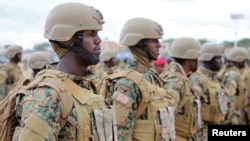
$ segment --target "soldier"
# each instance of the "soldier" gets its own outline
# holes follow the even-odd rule
[[[158,76],[152,70],[152,61],[157,59],[159,54],[159,49],[161,45],[159,41],[163,34],[163,30],[159,24],[151,19],[137,17],[139,18],[133,18],[127,21],[123,26],[120,36],[120,44],[127,46],[133,55],[133,59],[128,61],[127,64],[126,69],[112,73],[109,78],[116,77],[108,84],[112,84],[108,90],[108,98],[112,100],[107,103],[113,105],[116,115],[116,119],[118,131],[118,141],[133,140],[144,140],[153,141],[174,139],[175,135],[173,116],[173,109],[168,102],[167,93],[164,89],[160,88],[162,83]]]
[[[6,56],[9,60],[9,62],[7,62],[1,65],[0,73],[1,77],[0,84],[0,101],[7,95],[9,91],[12,87],[14,83],[18,81],[21,76],[23,75],[20,66],[18,66],[18,63],[21,62],[22,56],[22,47],[18,45],[13,45],[9,47],[8,47],[6,52]],[[3,77],[4,76],[6,77]]]
[[[200,119],[196,117],[199,117],[198,111],[199,107],[198,98],[195,102],[195,97],[191,91],[191,85],[188,78],[190,74],[196,71],[198,62],[197,61],[198,56],[200,48],[200,42],[192,38],[188,37],[182,37],[174,40],[170,47],[170,55],[174,61],[168,65],[167,69],[160,75],[164,82],[163,85],[166,90],[170,88],[175,90],[179,95],[173,95],[173,99],[174,97],[178,103],[175,118],[176,141],[188,141],[193,139],[193,135],[196,133],[198,124],[202,123]],[[194,103],[197,101],[197,104]]]
[[[28,58],[27,62],[28,66],[32,69],[32,77],[36,77],[34,76],[40,71],[44,69],[45,69],[46,65],[46,64],[50,63],[50,61],[49,57],[46,53],[42,52],[34,52],[36,53],[32,53]]]
[[[245,104],[244,102],[243,113],[241,123],[242,124],[248,124],[249,126],[250,122],[250,74],[249,76],[250,72],[250,60],[249,56],[250,51],[248,48],[248,56],[246,61],[246,65],[244,70],[242,74],[242,77],[246,85],[247,90],[247,94],[245,100],[246,98]]]
[[[117,52],[113,50],[109,49],[103,49],[105,50],[101,51],[100,57],[100,61],[99,64],[96,65],[97,69],[97,72],[96,72],[99,78],[105,77],[107,75],[112,74],[115,69],[117,69],[119,61],[118,60],[116,56],[117,56]]]
[[[103,111],[98,109],[106,106],[105,105],[103,96],[95,94],[93,92],[90,84],[85,84],[82,77],[88,75],[88,66],[95,65],[99,62],[100,48],[101,39],[98,34],[99,30],[102,30],[104,22],[103,17],[100,11],[91,6],[79,3],[71,2],[56,5],[48,14],[45,24],[44,37],[49,40],[53,49],[59,58],[59,62],[56,69],[45,69],[39,72],[34,79],[26,88],[24,96],[16,107],[17,117],[20,117],[20,126],[16,128],[13,140],[25,141],[44,140],[48,141],[61,140],[75,140],[79,141],[102,140],[111,140],[116,137],[106,135],[107,131],[105,130],[105,134],[102,134],[99,129],[108,129],[110,131],[114,128],[110,121],[112,121],[112,113],[103,115]],[[109,126],[109,129],[104,127],[103,121],[101,121],[102,117],[106,119],[105,125]],[[97,122],[103,122],[101,124]]]
[[[236,47],[238,48],[234,48],[230,49],[226,55],[226,57],[229,62],[229,66],[222,77],[222,79],[221,83],[224,87],[225,88],[225,92],[229,99],[228,109],[226,117],[225,122],[224,124],[228,124],[237,125],[239,124],[243,114],[242,114],[245,101],[246,93],[246,87],[243,79],[241,75],[245,66],[245,62],[244,62],[247,57],[247,52],[244,48]]]
[[[200,62],[200,66],[199,66],[197,71],[190,76],[189,79],[192,83],[191,89],[197,94],[197,97],[199,97],[201,101],[201,116],[203,121],[203,125],[199,131],[199,132],[195,134],[196,140],[203,141],[207,141],[208,125],[215,124],[221,124],[222,121],[224,121],[227,108],[227,98],[225,95],[221,85],[219,81],[216,76],[217,72],[221,69],[222,65],[222,61],[223,49],[221,45],[210,43],[206,43],[201,46],[200,54],[198,58]]]

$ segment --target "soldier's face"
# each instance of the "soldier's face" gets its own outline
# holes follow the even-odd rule
[[[94,31],[92,30],[90,31],[84,31],[83,36],[83,45],[84,47],[90,54],[95,55],[100,55],[101,50],[100,45],[100,44],[102,41],[98,34],[98,31]]]
[[[194,59],[190,60],[191,62],[191,71],[194,72],[197,70],[198,66],[198,59]]]
[[[16,54],[17,60],[19,62],[21,62],[22,58],[22,53],[21,52]]]
[[[149,50],[152,51],[153,54],[157,54],[158,57],[159,55],[159,50],[161,46],[161,45],[158,39],[149,39],[147,43],[148,45]]]
[[[212,60],[211,64],[212,66],[212,70],[215,71],[219,71],[221,69],[222,65],[222,57],[220,56],[215,56]]]

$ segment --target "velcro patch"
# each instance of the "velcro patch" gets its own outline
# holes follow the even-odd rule
[[[120,92],[116,99],[118,101],[124,104],[127,104],[129,101],[129,97],[121,93]]]

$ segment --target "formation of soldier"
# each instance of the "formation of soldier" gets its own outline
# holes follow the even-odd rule
[[[25,79],[18,64],[21,60],[22,54],[22,47],[16,45],[9,47],[6,54],[10,62],[1,65],[0,76],[1,76],[0,99],[4,101],[6,96],[13,87],[20,89],[23,95],[16,100],[15,113],[19,123],[15,130],[10,136],[15,141],[32,141],[36,140],[57,141],[130,141],[134,140],[161,141],[188,141],[192,140],[199,141],[207,141],[207,135],[208,125],[231,125],[250,124],[250,67],[245,61],[248,55],[244,48],[233,48],[224,54],[223,47],[218,44],[208,43],[201,45],[199,41],[190,37],[183,37],[175,39],[170,46],[169,53],[172,60],[168,65],[166,58],[159,57],[160,40],[164,33],[160,24],[150,19],[142,17],[131,18],[123,25],[120,35],[120,44],[126,46],[134,57],[127,61],[125,67],[120,68],[117,58],[117,52],[107,49],[102,51],[100,45],[102,41],[98,31],[103,30],[104,18],[101,12],[93,7],[84,4],[70,2],[57,5],[51,10],[45,22],[44,37],[49,40],[54,51],[60,60],[56,63],[51,64],[47,55],[39,52],[33,53],[28,59],[28,64],[33,73],[29,83],[22,87],[18,86]],[[227,61],[222,61],[223,55]],[[94,69],[92,73],[89,68]]]

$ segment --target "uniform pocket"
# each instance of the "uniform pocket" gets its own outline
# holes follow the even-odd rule
[[[24,127],[22,128],[16,128],[15,133],[15,138],[20,140],[23,141],[45,141],[43,140],[48,139],[48,134],[51,132],[52,128],[47,124],[35,115],[32,115],[26,122]],[[55,138],[51,139],[54,140],[55,140]],[[19,134],[21,135],[18,135]]]
[[[114,103],[113,104],[115,112],[116,119],[117,125],[124,125],[126,120],[127,120],[129,113],[130,110],[132,105],[132,99],[128,96],[120,92],[116,91],[113,96]]]

